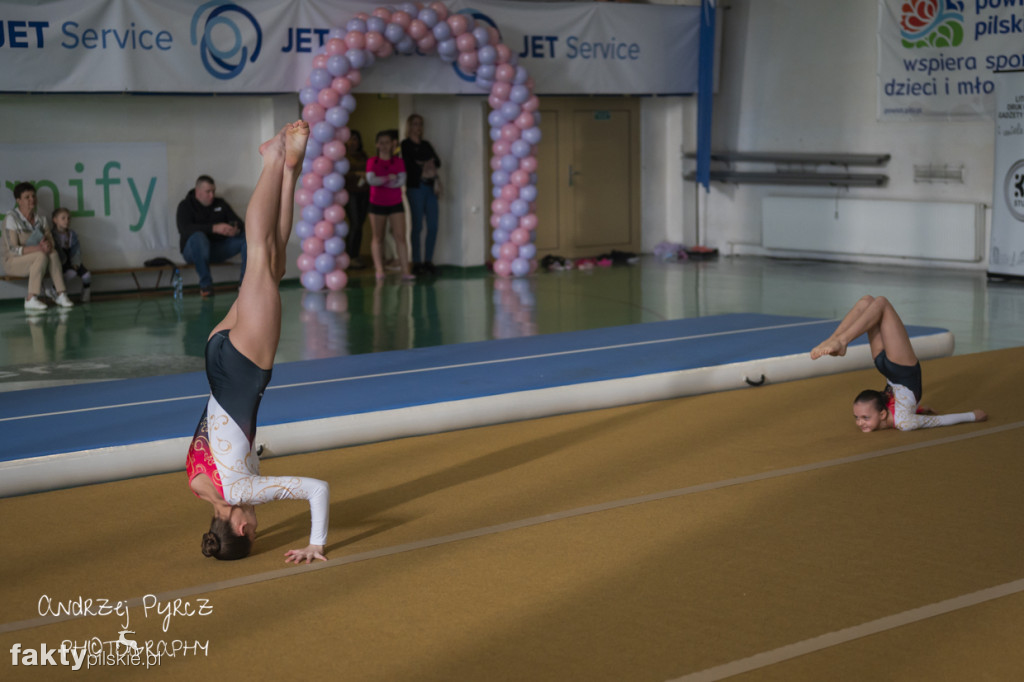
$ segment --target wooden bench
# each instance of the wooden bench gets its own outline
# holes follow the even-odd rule
[[[728,164],[729,168],[709,171],[711,181],[741,184],[754,184],[881,187],[888,183],[888,175],[881,173],[855,173],[819,172],[812,169],[820,166],[857,167],[880,167],[886,165],[891,158],[889,154],[813,153],[712,151],[711,160]],[[735,163],[767,164],[776,166],[773,171],[738,171],[731,167]],[[696,171],[685,174],[685,180],[696,180]],[[696,153],[686,153],[686,159],[696,159]]]

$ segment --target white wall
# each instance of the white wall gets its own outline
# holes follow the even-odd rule
[[[925,201],[940,200],[991,204],[994,141],[992,120],[911,122],[899,123],[876,121],[877,2],[822,2],[818,0],[734,0],[721,13],[724,29],[720,89],[714,103],[713,149],[748,151],[891,153],[892,159],[884,170],[889,176],[888,187],[843,189],[713,184],[707,207],[708,245],[730,252],[758,253],[758,249],[740,245],[761,245],[760,198],[771,195],[860,197]],[[913,165],[966,165],[965,184],[914,184]],[[973,266],[984,270],[985,262]]]

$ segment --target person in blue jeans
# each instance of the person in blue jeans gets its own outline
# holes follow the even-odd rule
[[[401,143],[401,154],[406,166],[406,194],[410,209],[413,270],[417,273],[434,273],[433,257],[438,231],[438,199],[441,189],[438,171],[442,163],[431,144],[423,138],[423,117],[414,113],[408,117],[406,124],[406,138]],[[426,222],[426,244],[421,244],[424,221]]]
[[[177,209],[176,220],[180,238],[180,250],[186,262],[194,264],[199,278],[201,297],[213,296],[213,283],[209,263],[221,263],[240,253],[242,257],[240,280],[244,277],[246,262],[245,224],[226,201],[216,196],[215,181],[208,175],[200,175],[195,186],[179,204]]]

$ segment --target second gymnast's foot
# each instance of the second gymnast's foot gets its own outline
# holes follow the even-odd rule
[[[285,143],[286,147],[285,162],[286,168],[294,168],[301,165],[304,157],[308,138],[310,133],[308,123],[302,120],[298,120],[285,127]]]
[[[838,339],[834,338],[830,338],[820,344],[812,350],[810,356],[812,360],[817,359],[826,355],[837,356],[845,356],[847,348],[846,344],[844,344]]]

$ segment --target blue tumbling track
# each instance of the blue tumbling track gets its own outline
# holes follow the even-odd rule
[[[757,314],[730,314],[582,331],[278,364],[258,415],[260,427],[558,387],[804,354],[835,328],[836,321]],[[190,437],[207,401],[208,389],[203,372],[0,393],[0,462]],[[936,328],[910,327],[912,337],[946,332]]]

